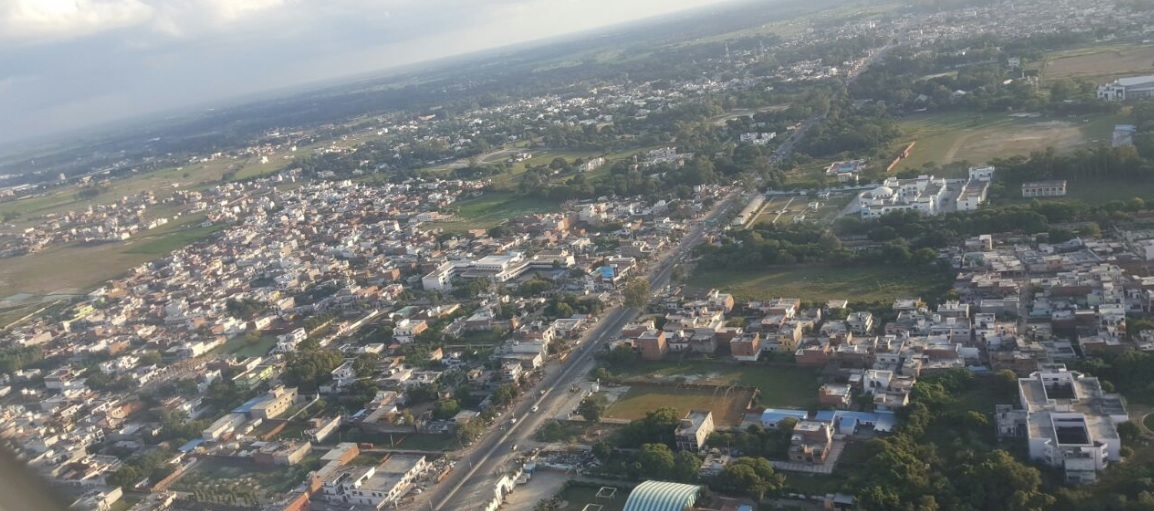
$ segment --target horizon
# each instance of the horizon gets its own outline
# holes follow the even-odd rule
[[[71,13],[56,12],[56,19],[29,21],[39,11],[62,10],[68,2],[19,0],[0,11],[1,41],[10,41],[10,49],[0,52],[0,108],[8,113],[9,123],[0,128],[0,148],[10,153],[76,136],[81,138],[96,129],[125,129],[127,124],[149,122],[253,102],[265,94],[283,97],[364,81],[384,79],[413,67],[430,66],[456,58],[481,58],[486,52],[523,50],[532,45],[557,43],[574,36],[724,4],[735,4],[737,0],[679,0],[671,3],[646,0],[631,4],[625,15],[607,19],[601,14],[578,19],[559,32],[531,32],[521,37],[502,37],[513,25],[537,25],[582,8],[573,0],[541,6],[542,0],[506,0],[495,5],[473,6],[480,16],[495,17],[499,9],[510,9],[520,17],[497,20],[495,25],[443,27],[435,39],[454,38],[452,44],[391,57],[385,62],[364,63],[360,56],[428,45],[429,34],[417,31],[387,43],[355,48],[349,45],[361,35],[344,36],[344,47],[294,57],[295,61],[277,60],[248,70],[235,61],[293,52],[290,48],[273,49],[263,39],[231,55],[212,56],[212,48],[198,49],[205,34],[222,38],[252,38],[253,16],[275,17],[269,24],[292,22],[303,14],[284,12],[292,7],[325,11],[328,17],[312,22],[315,28],[340,17],[327,6],[318,7],[307,1],[253,0],[225,5],[214,0],[193,0],[210,11],[181,25],[159,27],[165,6],[155,6],[152,19],[138,14],[123,20],[106,13],[106,25],[65,27],[69,15],[96,14],[96,2],[79,2]],[[294,70],[286,75],[295,79],[263,74],[266,68],[309,69],[308,60],[343,60],[329,64],[325,70],[307,76]],[[200,71],[173,71],[171,58],[184,54],[209,54]],[[83,56],[96,48],[112,47],[111,65],[101,65]],[[383,23],[402,18],[413,19],[423,15],[419,11],[385,10]],[[230,82],[203,69],[226,66],[219,74],[242,73]],[[315,45],[302,34],[294,42],[292,48]],[[461,41],[476,39],[488,42],[464,47]],[[116,0],[110,4],[143,4],[138,0]],[[121,88],[109,86],[123,81],[141,82]],[[260,74],[264,77],[249,83],[245,75]],[[651,4],[660,4],[662,9],[645,11]],[[346,0],[340,4],[347,7],[359,0]],[[357,13],[381,14],[368,8]],[[21,20],[29,28],[13,28]],[[125,47],[126,41],[142,46],[135,48]],[[115,76],[120,69],[130,76]],[[89,66],[88,72],[73,68]]]

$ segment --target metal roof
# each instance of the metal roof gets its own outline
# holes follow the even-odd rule
[[[646,481],[637,486],[629,495],[624,506],[624,511],[683,511],[689,508],[695,503],[700,491],[700,486],[660,481]]]

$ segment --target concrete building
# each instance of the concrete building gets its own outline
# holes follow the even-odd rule
[[[263,400],[253,405],[249,413],[254,418],[268,419],[278,417],[290,409],[295,401],[297,396],[297,388],[292,388],[277,387],[270,390]]]
[[[997,405],[996,414],[999,437],[1024,437],[1027,441],[1030,458],[1065,471],[1067,481],[1071,483],[1087,483],[1095,481],[1098,473],[1111,462],[1120,460],[1121,441],[1115,425],[1129,420],[1124,400],[1118,394],[1105,394],[1098,379],[1075,371],[1068,371],[1063,364],[1049,364],[1026,378],[1019,378],[1020,409],[1015,409],[1010,405]]]
[[[1154,97],[1154,76],[1153,75],[1121,78],[1109,84],[1099,86],[1097,90],[1097,95],[1098,99],[1109,101],[1122,101],[1149,98]]]
[[[703,448],[707,439],[715,430],[711,411],[691,410],[680,422],[675,431],[675,439],[678,450],[698,451]]]
[[[668,346],[666,337],[663,331],[652,329],[643,333],[636,339],[635,344],[640,352],[642,359],[652,361],[661,360],[668,351]]]
[[[789,449],[789,456],[791,461],[818,464],[824,463],[830,451],[832,445],[833,435],[830,423],[811,420],[802,420],[794,426]]]
[[[1022,196],[1026,198],[1049,197],[1064,197],[1067,193],[1067,182],[1064,180],[1054,180],[1056,181],[1027,182],[1022,184]]]

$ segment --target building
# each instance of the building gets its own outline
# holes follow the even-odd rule
[[[893,212],[906,211],[915,211],[930,215],[938,214],[946,197],[947,185],[945,179],[923,175],[912,179],[887,178],[882,185],[870,191],[864,192],[858,196],[859,213],[864,218],[877,218]]]
[[[428,467],[424,456],[393,455],[379,466],[343,466],[328,473],[322,486],[325,499],[331,503],[370,507],[374,509],[382,509],[397,502],[399,498],[405,494],[413,480]]]
[[[843,409],[848,407],[851,402],[851,389],[849,385],[841,384],[823,384],[819,389],[819,401],[825,407]]]
[[[269,419],[278,417],[290,409],[295,401],[297,396],[297,388],[292,388],[277,387],[270,390],[262,400],[254,404],[248,413],[254,418]]]
[[[833,439],[832,428],[830,423],[811,420],[803,420],[794,426],[789,449],[789,456],[791,461],[818,464],[824,463],[830,451]]]
[[[693,507],[699,496],[701,487],[694,485],[657,481],[646,481],[635,487],[628,496],[622,511],[684,511]]]
[[[826,170],[825,175],[832,177],[836,177],[839,183],[853,182],[857,182],[859,176],[866,166],[866,160],[860,158],[859,160],[841,161],[832,163]]]
[[[1064,197],[1067,193],[1067,182],[1064,180],[1054,180],[1056,181],[1027,182],[1022,184],[1022,196],[1026,198],[1045,197]]]
[[[428,323],[424,320],[402,319],[396,323],[393,333],[394,339],[398,342],[404,344],[413,342],[416,336],[419,335],[428,329]]]
[[[422,278],[422,286],[425,290],[434,291],[446,291],[451,289],[451,282],[454,272],[454,264],[446,262],[442,264]]]
[[[1015,409],[1010,405],[997,405],[996,416],[999,436],[1005,438],[1024,437],[1027,441],[1030,458],[1063,470],[1069,483],[1087,483],[1095,481],[1098,473],[1111,462],[1120,460],[1121,441],[1115,425],[1130,420],[1122,396],[1104,393],[1098,379],[1075,371],[1068,371],[1063,364],[1047,364],[1039,371],[1019,380],[1020,409]]]
[[[1137,127],[1134,125],[1119,124],[1121,125],[1115,125],[1112,135],[1112,139],[1111,146],[1115,148],[1120,147],[1133,145],[1133,136],[1137,131]]]
[[[760,334],[755,332],[751,334],[746,334],[739,338],[732,339],[730,342],[730,352],[734,359],[740,361],[753,362],[758,360],[761,352]]]
[[[636,347],[640,351],[642,359],[652,361],[661,360],[668,351],[668,346],[666,337],[663,331],[653,329],[645,332],[638,336],[635,342]]]
[[[1097,95],[1098,99],[1109,101],[1122,101],[1154,97],[1154,76],[1138,76],[1136,77],[1121,78],[1112,83],[1099,86],[1097,90]]]
[[[676,445],[679,450],[698,451],[704,446],[707,439],[715,430],[713,419],[710,411],[691,410],[680,422],[674,433]]]

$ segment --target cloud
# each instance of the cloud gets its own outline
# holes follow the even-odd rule
[[[12,43],[25,44],[72,39],[107,31],[138,25],[149,20],[153,13],[151,7],[139,0],[7,0],[0,4],[0,41]]]

